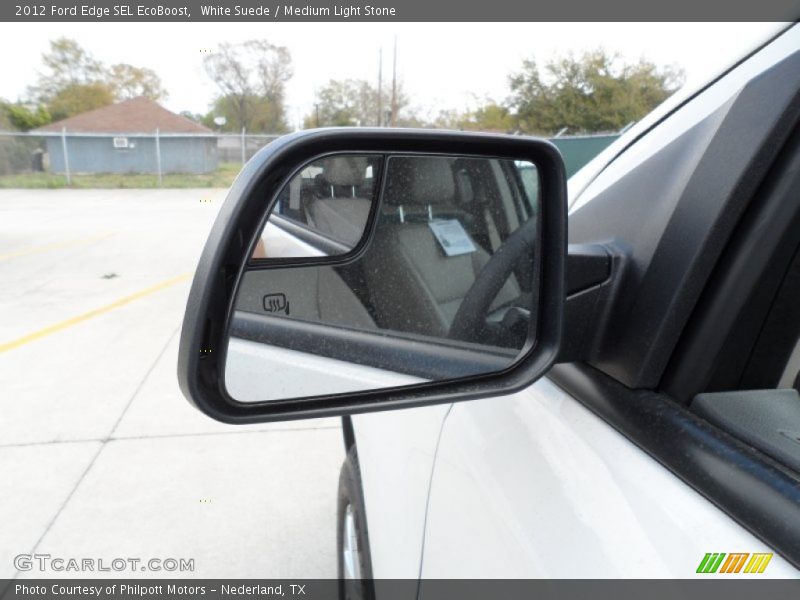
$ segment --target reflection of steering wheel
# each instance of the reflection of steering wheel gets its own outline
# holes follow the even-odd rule
[[[537,237],[536,218],[531,218],[521,226],[500,246],[481,271],[463,299],[449,329],[449,338],[479,342],[486,325],[485,319],[489,312],[492,303],[521,258],[534,250]]]

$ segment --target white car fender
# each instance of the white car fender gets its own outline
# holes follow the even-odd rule
[[[421,577],[428,578],[685,578],[697,576],[697,568],[706,552],[774,552],[764,544],[546,377],[518,394],[454,405],[443,427],[431,486]],[[794,577],[800,575],[790,564],[775,554],[762,577]]]
[[[419,577],[429,489],[439,435],[450,405],[438,406],[359,415],[352,417],[363,488],[373,576],[382,579],[403,579]]]

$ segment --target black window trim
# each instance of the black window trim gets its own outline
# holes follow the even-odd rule
[[[743,377],[754,359],[752,355],[773,306],[800,243],[800,125],[796,124],[788,140],[765,176],[762,184],[734,230],[720,260],[711,275],[677,345],[659,386],[666,393],[684,403],[689,403],[696,394],[708,391],[719,391],[740,385],[743,380],[727,381],[737,371]],[[723,369],[730,372],[724,377],[719,376]]]

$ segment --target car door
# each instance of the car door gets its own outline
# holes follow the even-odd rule
[[[554,374],[516,395],[453,405],[449,411],[417,411],[416,422],[427,421],[427,431],[441,427],[427,502],[417,501],[415,514],[426,514],[420,547],[420,577],[690,577],[708,552],[770,553],[783,541],[777,528],[770,529],[769,484],[751,506],[745,495],[761,484],[750,480],[737,492],[731,481],[748,460],[728,453],[729,464],[715,465],[723,456],[680,446],[677,439],[648,444],[642,422],[626,421],[625,394],[635,391],[627,401],[658,404],[674,391],[692,328],[702,316],[702,300],[714,286],[734,242],[742,243],[750,199],[758,199],[758,186],[775,178],[774,167],[797,124],[799,30],[796,26],[750,57],[639,136],[599,174],[572,206],[570,242],[597,241],[599,235],[628,259],[628,286],[611,292],[618,315],[593,315],[606,326],[618,328],[612,342],[577,364],[556,367]],[[370,511],[377,483],[393,485],[373,472],[380,459],[360,453],[375,574],[409,572],[414,559],[381,570],[380,561],[388,558],[381,517],[393,513],[391,506]],[[381,455],[371,435],[385,415],[353,417],[357,443]],[[769,576],[797,576],[793,565],[777,555],[769,562]],[[708,441],[718,434],[684,413],[691,398],[678,398],[679,412]],[[667,425],[670,414],[650,413],[648,422]],[[423,470],[432,466],[433,443],[426,447]],[[602,395],[600,381],[607,380],[617,399]],[[384,489],[379,495],[384,503],[393,495]],[[753,274],[752,289],[761,281],[760,272]],[[760,518],[742,514],[748,505]],[[685,457],[696,453],[697,465]]]

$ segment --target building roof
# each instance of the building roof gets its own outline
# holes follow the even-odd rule
[[[63,128],[72,133],[154,133],[157,128],[161,134],[206,134],[211,133],[210,129],[164,108],[156,102],[144,97],[138,97],[76,115],[33,130],[37,132],[61,132]]]

